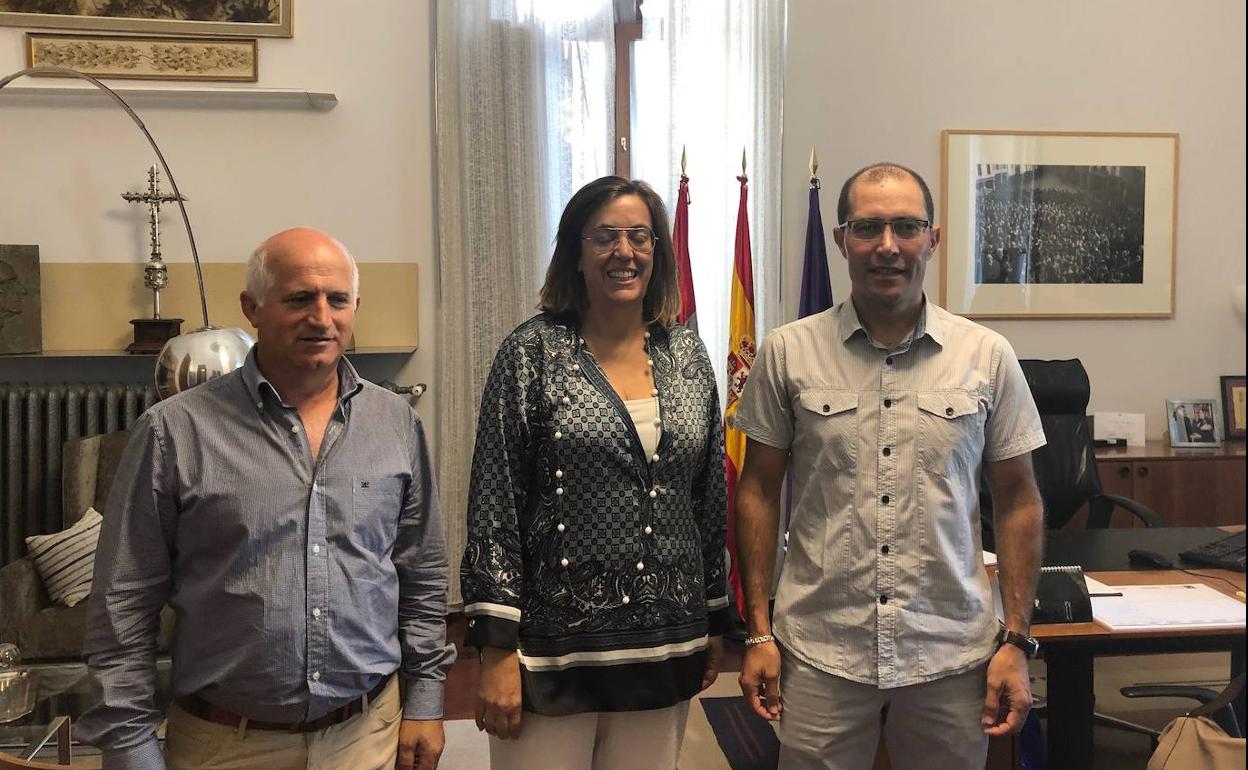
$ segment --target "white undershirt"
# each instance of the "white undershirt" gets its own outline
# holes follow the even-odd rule
[[[661,436],[661,426],[658,422],[659,414],[659,405],[657,396],[645,399],[629,400],[624,401],[642,444],[644,450],[647,457],[651,456],[656,452]]]

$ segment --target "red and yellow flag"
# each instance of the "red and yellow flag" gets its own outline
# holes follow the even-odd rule
[[[697,333],[696,304],[692,279],[688,238],[690,196],[688,186],[688,177],[682,173],[680,177],[678,197],[673,230],[673,248],[676,258],[679,290],[681,301],[681,307],[677,321]]]
[[[747,176],[738,176],[740,184],[740,197],[734,251],[734,263],[729,321],[729,341],[727,391],[725,414],[725,439],[728,513],[727,545],[730,555],[729,583],[739,611],[744,618],[745,608],[741,581],[738,568],[735,541],[734,503],[736,482],[743,467],[746,450],[746,436],[731,427],[741,393],[755,358],[756,342],[752,264],[747,206],[748,195]]]

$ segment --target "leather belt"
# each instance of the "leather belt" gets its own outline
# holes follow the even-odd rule
[[[176,704],[190,714],[203,720],[230,727],[238,727],[246,719],[246,728],[273,731],[298,732],[315,732],[345,722],[365,710],[366,704],[374,702],[382,693],[393,677],[392,675],[384,678],[366,694],[314,720],[294,723],[282,723],[254,720],[226,709],[213,705],[196,694],[181,696],[175,699]]]

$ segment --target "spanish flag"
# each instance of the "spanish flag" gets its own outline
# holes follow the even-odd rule
[[[744,614],[745,608],[741,581],[737,563],[735,539],[734,506],[736,481],[743,467],[746,449],[746,436],[732,427],[739,399],[755,357],[756,343],[751,249],[747,205],[748,195],[747,178],[744,174],[737,178],[740,183],[740,197],[734,251],[734,264],[729,321],[729,344],[725,417],[725,440],[728,512],[727,545],[731,560],[729,581],[739,613]]]
[[[673,233],[673,248],[676,258],[679,290],[681,301],[681,306],[677,321],[697,333],[696,304],[692,279],[688,238],[690,196],[688,186],[688,178],[683,172],[680,177],[678,196]]]

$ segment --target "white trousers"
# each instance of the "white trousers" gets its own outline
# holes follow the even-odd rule
[[[657,710],[589,713],[553,717],[524,712],[521,719],[520,737],[504,740],[490,736],[490,770],[674,770],[680,750],[690,703],[686,701],[671,707]]]
[[[966,770],[985,767],[988,739],[979,723],[986,691],[986,664],[963,673],[912,686],[884,689],[853,682],[820,670],[783,651],[780,685],[783,709],[778,732],[781,743],[779,770],[868,770],[872,767],[881,731],[881,711],[887,706],[888,712],[882,730],[893,770]]]

